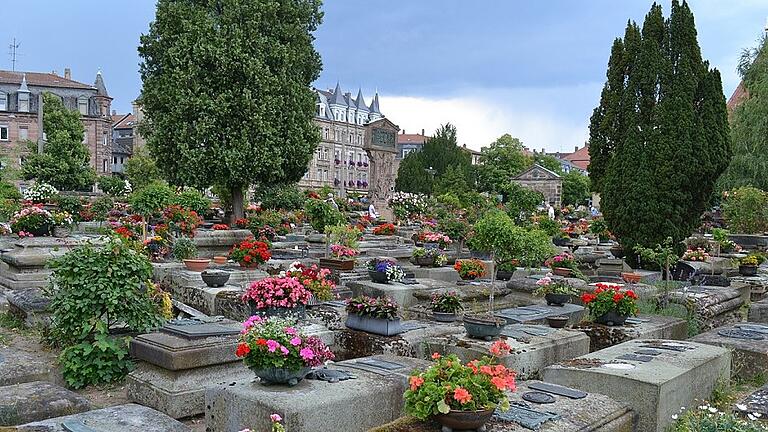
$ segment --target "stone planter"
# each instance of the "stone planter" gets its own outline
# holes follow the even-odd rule
[[[54,237],[61,238],[65,238],[69,236],[70,234],[70,230],[68,227],[58,226],[54,226],[53,230],[52,232]]]
[[[602,315],[595,318],[594,322],[611,326],[622,326],[625,322],[628,317],[627,315],[620,315],[614,311],[610,311]]]
[[[514,274],[514,271],[502,270],[498,270],[496,273],[496,279],[499,280],[507,281],[511,279]]]
[[[618,259],[622,259],[625,255],[625,252],[622,246],[618,245],[614,245],[609,249],[611,253],[614,257]]]
[[[351,314],[349,314],[345,323],[346,327],[354,330],[358,330],[374,334],[385,336],[393,336],[403,332],[402,326],[399,318],[392,320]]]
[[[456,321],[457,317],[456,313],[444,312],[433,311],[432,313],[435,320],[439,322],[451,322]]]
[[[465,315],[463,319],[463,323],[468,336],[474,338],[484,339],[484,340],[489,341],[500,335],[501,331],[506,324],[506,320],[497,318],[469,316]]]
[[[487,410],[471,411],[462,411],[452,410],[447,414],[439,414],[434,416],[434,420],[441,425],[443,431],[471,431],[484,430],[484,425],[490,420],[494,413],[492,408]]]
[[[262,385],[283,385],[294,386],[303,379],[311,370],[311,368],[305,367],[298,370],[294,370],[279,368],[259,369],[251,368],[255,375],[258,376]]]
[[[230,273],[226,271],[220,270],[206,270],[200,273],[202,279],[208,287],[221,287],[225,285],[228,281],[230,277]]]
[[[562,306],[567,303],[570,303],[571,297],[569,294],[564,294],[549,293],[545,294],[546,305],[555,306]]]
[[[564,277],[568,277],[571,275],[572,271],[570,268],[558,267],[556,267],[552,269],[553,274]]]
[[[183,262],[186,268],[191,271],[198,272],[202,272],[208,267],[210,263],[210,259],[184,259]]]
[[[389,281],[385,272],[373,271],[369,270],[368,273],[371,280],[376,283],[386,284],[390,282]]]
[[[273,317],[286,318],[294,318],[302,321],[306,316],[306,305],[299,305],[293,308],[277,307],[272,307],[259,309],[253,301],[249,300],[248,302],[250,309],[250,314],[261,316],[265,318]]]
[[[434,259],[429,257],[418,257],[414,258],[415,263],[421,267],[430,267],[434,265]]]
[[[569,320],[569,316],[551,316],[546,318],[549,326],[553,328],[564,328],[567,324]]]
[[[334,270],[346,271],[350,271],[354,269],[355,261],[353,260],[344,260],[333,258],[319,258],[319,266],[322,268],[326,268]]]
[[[228,258],[225,256],[214,256],[213,261],[216,264],[223,265],[227,264]]]
[[[553,244],[557,246],[563,247],[568,245],[569,241],[569,239],[568,238],[558,237],[553,237],[552,240]]]
[[[755,276],[757,273],[757,266],[751,265],[739,265],[739,274],[745,276]]]

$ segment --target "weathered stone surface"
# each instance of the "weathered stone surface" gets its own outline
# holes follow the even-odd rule
[[[153,409],[134,404],[124,404],[67,416],[54,418],[43,421],[25,424],[17,429],[21,432],[66,432],[63,423],[70,423],[84,425],[96,431],[133,432],[191,432],[190,428],[179,422]]]
[[[460,277],[457,271],[451,267],[441,267],[437,268],[429,267],[415,267],[413,270],[414,275],[417,280],[426,279],[430,279],[454,283],[460,280]]]
[[[589,338],[582,333],[563,329],[555,329],[544,326],[521,324],[512,324],[506,326],[504,333],[511,334],[516,337],[505,337],[507,342],[512,348],[512,352],[508,355],[500,358],[499,362],[517,371],[520,379],[531,379],[539,377],[544,367],[566,359],[580,356],[589,352]],[[439,337],[426,341],[427,352],[438,352],[445,355],[455,354],[464,362],[480,358],[489,354],[489,350],[493,342],[468,338],[465,333]],[[528,329],[532,333],[525,333]]]
[[[535,284],[544,276],[539,275],[527,276],[518,276],[517,273],[506,283],[507,288],[516,291],[528,293],[532,293],[539,287]],[[552,276],[553,279],[567,283],[570,286],[580,291],[584,291],[589,289],[588,285],[584,280],[576,278],[564,278],[557,276]]]
[[[532,324],[547,324],[548,317],[565,315],[569,317],[569,324],[573,325],[581,321],[585,314],[585,307],[576,304],[568,303],[561,306],[549,306],[545,304],[537,304],[508,309],[499,310],[494,314],[498,317],[506,319],[508,323],[513,324],[519,323]]]
[[[732,277],[731,280],[732,285],[743,284],[749,286],[750,292],[750,297],[752,302],[763,300],[768,292],[768,275],[759,272],[756,276],[740,276]]]
[[[734,405],[732,411],[738,415],[745,417],[749,414],[757,413],[763,418],[768,417],[768,385],[764,385],[764,386],[750,394]]]
[[[661,432],[673,421],[671,416],[679,411],[680,407],[690,407],[696,399],[707,399],[719,380],[727,380],[730,375],[730,352],[726,349],[698,343],[664,340],[635,339],[606,349],[544,368],[543,380],[589,392],[600,392],[617,401],[626,403],[639,414],[638,431]],[[641,355],[637,353],[652,352],[657,354],[642,356],[647,361],[631,360],[619,357]]]
[[[220,230],[209,230],[199,229],[193,239],[198,251],[199,257],[211,258],[217,255],[221,255],[226,256],[234,245],[253,235],[249,230],[242,229]]]
[[[33,326],[37,324],[47,325],[50,320],[50,312],[47,310],[50,300],[44,296],[40,288],[28,288],[8,292],[6,295],[9,313],[23,320],[27,326]]]
[[[670,301],[681,304],[692,309],[692,311],[699,320],[700,328],[704,331],[730,323],[741,321],[740,309],[745,303],[744,292],[733,288],[719,287],[711,287],[693,286],[670,292],[669,297]]]
[[[753,234],[729,234],[728,236],[730,240],[747,249],[765,249],[768,245],[768,236]]]
[[[388,247],[371,247],[361,251],[365,253],[366,256],[374,257],[379,256],[388,256],[400,261],[400,260],[407,261],[411,257],[413,250],[413,246],[403,245],[393,245]]]
[[[418,301],[413,295],[414,292],[427,289],[426,286],[419,284],[410,285],[394,282],[386,284],[375,283],[369,280],[359,280],[347,282],[346,286],[352,291],[354,296],[364,295],[374,297],[378,297],[382,296],[391,298],[397,302],[401,308],[405,308],[414,304]]]
[[[28,382],[37,381],[46,381],[58,384],[62,382],[61,378],[56,367],[56,359],[54,354],[50,352],[42,350],[31,350],[21,349],[17,346],[0,348],[0,386],[6,386]]]
[[[683,340],[687,338],[687,321],[678,318],[654,315],[642,315],[640,324],[626,324],[622,326],[610,326],[589,322],[583,322],[574,326],[574,330],[582,331],[590,337],[590,353],[633,339],[666,339]]]
[[[392,356],[376,356],[371,358],[402,364],[398,370],[373,370],[358,363],[361,359],[335,363],[329,368],[350,371],[358,378],[334,383],[304,379],[295,387],[279,386],[264,386],[255,382],[240,382],[232,386],[209,389],[206,393],[206,424],[208,432],[225,432],[238,431],[247,427],[260,431],[270,429],[270,414],[277,413],[283,417],[286,430],[293,432],[339,431],[350,432],[363,432],[402,416],[403,404],[402,394],[407,387],[407,377],[416,368],[426,367],[428,362],[411,358]]]
[[[730,349],[732,354],[732,363],[731,370],[732,376],[747,380],[751,380],[757,376],[765,376],[768,372],[768,325],[763,326],[745,323],[720,327],[696,336],[691,341],[722,347]],[[733,330],[759,330],[755,334],[762,339],[756,340],[744,339],[722,335]]]
[[[597,274],[603,276],[619,276],[623,272],[632,271],[631,267],[622,259],[614,258],[606,257],[608,258],[602,258],[597,261],[598,268],[597,270]]]
[[[748,321],[758,323],[768,323],[768,298],[757,302],[751,303],[749,310],[748,317]]]
[[[350,359],[380,354],[387,354],[426,359],[431,352],[427,347],[428,342],[440,337],[448,335],[457,335],[464,332],[463,324],[457,323],[438,323],[427,321],[408,321],[403,324],[417,327],[398,335],[389,337],[371,334],[366,332],[348,329],[344,329],[335,333],[335,346],[333,350],[338,359]]]
[[[0,387],[0,426],[10,426],[87,411],[90,407],[88,400],[67,389],[48,382],[35,381],[26,383]]]

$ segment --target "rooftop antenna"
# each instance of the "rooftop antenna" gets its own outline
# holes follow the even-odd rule
[[[15,64],[16,66],[18,52],[17,51],[20,45],[20,41],[18,44],[16,39],[14,36],[13,41],[13,43],[9,45],[9,54],[11,58],[12,67],[12,71],[15,71]]]

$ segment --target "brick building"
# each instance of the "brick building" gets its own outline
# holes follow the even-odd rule
[[[562,201],[562,180],[560,176],[554,172],[543,167],[535,163],[533,166],[511,180],[520,185],[542,193],[546,202],[547,202],[556,208],[560,208]]]
[[[8,166],[17,168],[21,165],[28,151],[26,141],[37,142],[45,137],[40,134],[42,122],[40,109],[43,92],[48,92],[60,97],[65,107],[74,111],[79,111],[85,130],[83,141],[90,153],[90,163],[98,175],[109,175],[112,171],[112,149],[110,109],[112,98],[108,95],[100,70],[97,74],[93,85],[81,83],[72,79],[70,70],[66,68],[63,77],[53,73],[0,71],[0,156]]]

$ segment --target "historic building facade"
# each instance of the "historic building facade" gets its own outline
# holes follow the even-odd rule
[[[45,135],[40,133],[42,126],[42,114],[40,110],[42,94],[48,92],[60,97],[65,107],[74,111],[79,111],[85,130],[83,141],[90,153],[90,163],[98,175],[108,175],[112,173],[111,100],[106,89],[101,72],[98,72],[93,85],[87,84],[72,80],[70,69],[65,69],[64,76],[60,76],[55,73],[0,71],[0,155],[10,167],[19,168],[28,153],[27,141],[39,142]]]
[[[333,187],[338,196],[345,196],[349,193],[359,193],[367,196],[372,183],[370,162],[368,153],[364,147],[370,138],[372,123],[385,117],[380,111],[378,94],[374,95],[370,105],[366,104],[361,89],[354,98],[351,93],[344,93],[337,82],[335,89],[327,91],[316,89],[317,105],[314,121],[321,133],[321,140],[304,176],[298,184],[303,188],[317,188],[328,186]]]

